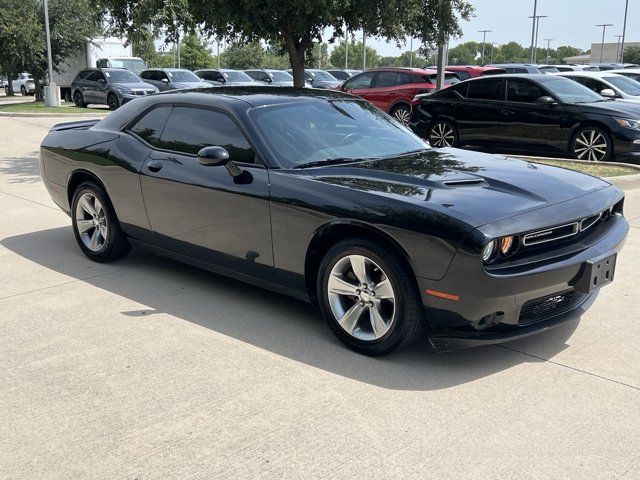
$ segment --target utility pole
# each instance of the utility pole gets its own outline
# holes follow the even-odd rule
[[[603,60],[603,56],[604,44],[606,28],[610,26],[613,26],[613,24],[598,24],[595,26],[602,27],[603,30],[602,35],[601,47],[600,58],[600,62],[601,64]]]
[[[621,44],[621,51],[620,62],[624,64],[624,51],[626,31],[627,18],[628,8],[628,0],[626,0],[623,27],[622,39]]]
[[[482,30],[478,32],[483,34],[482,52],[481,59],[481,64],[484,65],[485,63],[484,61],[485,53],[486,33],[491,32],[493,31],[491,30]]]
[[[544,41],[547,41],[547,47],[546,60],[546,64],[549,64],[550,43],[550,42],[554,40],[555,39],[546,38],[548,39],[544,39]]]
[[[348,69],[348,57],[349,41],[349,37],[348,32],[346,32],[345,37],[345,70]]]
[[[534,6],[533,15],[528,18],[533,18],[532,25],[531,46],[531,63],[535,63],[534,60],[534,45],[536,26],[537,4],[537,0],[534,0]]]
[[[616,61],[618,61],[620,57],[620,43],[622,36],[623,35],[614,35],[614,37],[617,37],[616,57]]]
[[[491,46],[490,59],[490,64],[493,63],[493,56],[494,44],[495,43],[491,42]]]
[[[363,55],[363,71],[366,70],[366,34],[363,28],[363,39],[362,43]]]
[[[60,92],[59,87],[56,87],[53,78],[52,55],[50,30],[48,10],[48,0],[44,0],[44,6],[45,26],[47,50],[48,68],[48,86],[44,88],[46,92],[45,99],[45,104],[48,106],[58,106],[61,104],[60,99]],[[39,88],[38,84],[37,88]]]
[[[410,60],[409,64],[410,63],[409,67],[412,67],[413,53],[413,46],[412,48],[413,42],[413,35],[410,40]]]

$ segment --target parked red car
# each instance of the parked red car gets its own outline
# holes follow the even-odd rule
[[[445,67],[445,71],[449,72],[453,72],[457,75],[460,80],[465,80],[472,78],[489,75],[502,74],[506,73],[506,70],[502,68],[481,66],[468,66],[452,65]]]
[[[343,83],[338,89],[361,97],[369,101],[382,110],[390,114],[405,125],[409,122],[411,115],[411,102],[417,94],[435,92],[437,71],[433,70],[413,68],[380,68],[366,71],[351,78]],[[445,84],[457,83],[459,80],[454,73],[448,72],[445,75]]]

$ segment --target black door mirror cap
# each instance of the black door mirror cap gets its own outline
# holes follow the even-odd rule
[[[557,105],[557,102],[553,97],[549,96],[542,96],[537,99],[536,102],[539,105],[543,105],[550,106]]]
[[[223,166],[230,162],[229,152],[225,148],[218,146],[210,146],[201,149],[197,155],[197,159],[199,163],[205,166]]]

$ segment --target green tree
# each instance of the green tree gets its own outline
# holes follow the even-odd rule
[[[526,62],[530,61],[530,54],[529,49],[525,49],[522,45],[514,41],[508,43],[501,46],[500,49],[501,62],[507,63],[516,62]]]
[[[205,2],[193,0],[98,0],[104,9],[112,31],[125,34],[132,39],[136,36],[141,25],[150,23],[157,28],[164,28],[169,39],[174,38],[179,30],[193,31],[200,27],[208,35],[245,42],[264,41],[283,45],[287,52],[294,75],[294,83],[298,86],[304,86],[303,69],[312,52],[314,41],[319,41],[326,28],[333,30],[333,38],[343,37],[345,25],[349,32],[363,29],[370,35],[400,41],[409,33],[413,33],[425,44],[432,42],[442,44],[451,36],[459,36],[461,32],[458,18],[469,19],[473,7],[465,0],[353,0],[349,1],[329,0],[212,0]]]
[[[226,68],[238,69],[242,70],[252,68],[257,68],[261,66],[265,55],[265,51],[259,42],[241,43],[243,42],[235,42],[230,44],[221,55],[221,63]]]
[[[624,62],[629,63],[640,64],[640,47],[634,46],[629,46],[624,49]]]
[[[556,49],[556,58],[559,63],[564,63],[564,58],[585,54],[584,50],[575,47],[569,46],[561,46]]]
[[[192,70],[203,68],[213,68],[215,64],[215,60],[211,53],[210,45],[202,38],[195,34],[187,34],[180,43],[180,52],[181,68],[184,68]]]
[[[358,42],[350,41],[348,49],[348,69],[362,69],[363,65],[363,53],[362,42]],[[331,65],[337,68],[344,68],[345,64],[346,42],[343,40],[334,46],[329,58]],[[366,60],[367,68],[375,66],[380,66],[380,60],[381,58],[375,49],[370,46],[366,46]],[[384,65],[388,66],[392,65]]]
[[[466,42],[449,49],[448,56],[449,63],[453,65],[476,65],[479,61],[479,49],[481,52],[481,43],[479,48],[477,42]]]
[[[41,81],[45,80],[47,69],[47,59],[43,2],[39,0],[4,0],[0,13],[0,67],[13,76],[21,71],[27,71],[33,74],[36,85],[36,99],[42,99]],[[100,30],[101,23],[98,8],[89,0],[50,0],[49,5],[49,17],[51,36],[52,58],[52,69],[59,72],[59,66],[70,56],[74,56],[83,49],[87,39],[96,35]]]

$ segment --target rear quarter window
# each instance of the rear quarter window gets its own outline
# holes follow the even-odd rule
[[[161,106],[148,111],[144,116],[137,120],[128,130],[144,140],[148,143],[159,148],[161,147],[161,142],[160,140],[163,129],[172,110],[172,107],[168,106]]]

